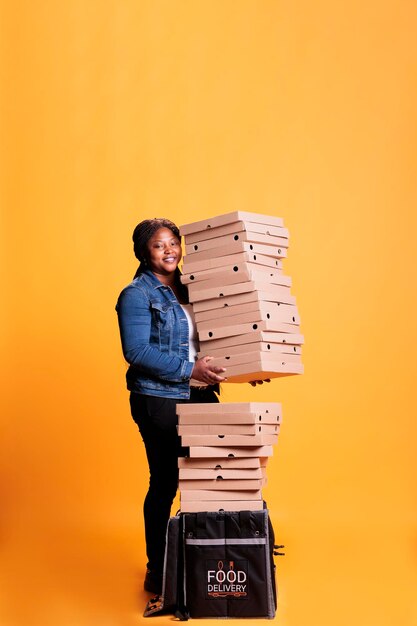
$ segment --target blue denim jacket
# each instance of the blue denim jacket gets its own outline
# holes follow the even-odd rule
[[[119,323],[123,353],[129,365],[126,377],[128,389],[147,395],[188,399],[190,394],[189,382],[194,365],[189,359],[189,328],[186,316],[171,288],[162,284],[150,270],[146,270],[121,291],[116,307]]]

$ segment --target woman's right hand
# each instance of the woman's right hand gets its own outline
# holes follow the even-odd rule
[[[194,366],[191,377],[195,380],[210,385],[221,382],[227,379],[219,375],[227,370],[222,367],[215,366],[210,364],[214,357],[206,356],[197,360]]]

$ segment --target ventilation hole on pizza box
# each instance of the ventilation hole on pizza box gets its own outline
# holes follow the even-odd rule
[[[224,295],[225,294],[221,293],[220,292],[219,297],[224,297]]]
[[[259,415],[258,418],[259,421],[262,421],[262,415]]]
[[[276,266],[278,266],[279,262],[278,264],[278,260],[275,261]]]
[[[258,327],[258,325],[257,324],[253,324],[253,328],[255,331]]]
[[[222,306],[227,307],[229,306],[228,303],[223,303],[225,304]]]
[[[284,343],[286,343],[286,340],[284,339],[281,341]]]
[[[269,410],[267,408],[265,412],[268,413],[269,413]]]
[[[277,306],[280,306],[282,304],[279,302],[277,302]]]
[[[226,356],[225,358],[226,360],[230,360],[231,357],[230,356]]]
[[[211,228],[211,226],[209,223],[206,228],[209,229]]]
[[[213,336],[213,332],[211,331],[209,331],[208,336],[211,337]]]
[[[198,245],[194,245],[194,250],[198,250]]]
[[[220,439],[224,438],[224,435],[218,435],[218,438],[222,438]]]
[[[293,349],[294,352],[296,352],[296,346],[294,346]]]
[[[232,453],[230,453],[226,456],[228,456],[228,458],[235,458],[235,455]]]
[[[267,313],[267,319],[270,319],[270,315],[271,314]]]
[[[262,428],[260,425],[258,428],[259,433],[260,431],[261,433]]]
[[[234,240],[238,240],[239,239],[239,235],[234,235]]]
[[[268,229],[266,232],[267,235],[270,235],[270,231]]]
[[[292,319],[294,323],[295,321],[295,317],[293,315]]]
[[[218,464],[218,465],[215,466],[215,469],[222,469],[222,466]]]
[[[267,344],[267,349],[270,350],[271,348],[270,344]]]
[[[250,250],[253,250],[253,246],[254,245],[250,244]]]
[[[237,272],[239,268],[237,267],[239,266],[234,266],[233,269],[233,271]]]
[[[220,507],[219,512],[225,512],[225,509],[221,508]]]
[[[220,475],[219,474],[216,478],[217,481],[223,480],[223,477]]]
[[[190,275],[190,280],[194,280],[195,276],[194,278],[194,275]]]
[[[257,257],[256,256],[255,254],[253,257],[253,258],[255,261]]]
[[[281,254],[281,249],[278,249],[278,254]]]

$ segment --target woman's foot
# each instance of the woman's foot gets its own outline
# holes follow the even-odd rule
[[[152,571],[148,569],[146,572],[144,583],[144,590],[152,593],[160,595],[162,592],[162,575]]]

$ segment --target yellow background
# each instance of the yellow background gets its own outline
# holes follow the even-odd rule
[[[179,224],[238,209],[282,216],[292,236],[286,272],[292,276],[306,340],[304,355],[306,375],[279,380],[255,389],[247,385],[224,386],[223,400],[282,401],[284,417],[280,440],[268,470],[269,485],[264,491],[279,540],[288,547],[278,566],[280,601],[276,623],[285,626],[411,626],[416,624],[416,336],[416,117],[417,99],[416,4],[410,0],[386,1],[112,0],[24,1],[3,3],[0,14],[1,146],[1,256],[2,450],[0,460],[1,626],[128,626],[140,623],[146,596],[142,589],[145,560],[141,508],[148,478],[141,440],[130,417],[114,304],[136,269],[130,238],[135,223],[146,217],[167,216]],[[156,624],[170,623],[166,617],[153,619]]]

